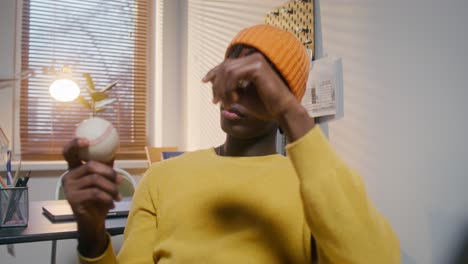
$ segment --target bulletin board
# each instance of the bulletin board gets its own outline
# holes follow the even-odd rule
[[[265,23],[281,28],[290,32],[297,36],[308,50],[311,52],[311,56],[313,59],[314,51],[314,15],[313,0],[305,0],[299,1],[295,0],[289,2],[282,6],[274,9],[265,15]]]

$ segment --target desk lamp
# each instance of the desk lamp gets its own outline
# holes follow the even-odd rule
[[[67,66],[62,67],[58,72],[53,66],[43,67],[43,73],[47,75],[51,74],[56,76],[55,81],[50,85],[49,90],[51,95],[55,100],[63,102],[68,102],[76,100],[76,101],[84,106],[91,111],[93,117],[98,113],[104,111],[104,107],[116,101],[116,99],[108,98],[107,92],[117,85],[117,82],[114,82],[101,89],[96,89],[93,79],[89,73],[83,73],[83,77],[86,79],[87,85],[86,91],[90,99],[89,100],[80,94],[80,87],[72,79],[72,70]]]
[[[50,95],[56,100],[62,102],[69,102],[75,100],[80,94],[80,87],[72,79],[72,72],[70,68],[66,66],[62,67],[60,71],[56,71],[54,67],[45,67],[43,70],[45,74],[52,74],[56,75],[56,79],[51,84],[49,88]]]

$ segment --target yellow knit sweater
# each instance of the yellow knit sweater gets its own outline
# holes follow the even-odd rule
[[[317,126],[306,135],[287,147],[288,158],[278,155],[255,157],[218,157],[212,149],[196,151],[151,166],[141,181],[135,194],[124,237],[124,243],[117,257],[114,256],[111,243],[102,256],[94,259],[81,258],[82,263],[308,263],[312,263],[311,256],[317,254],[320,263],[369,263],[373,264],[400,263],[399,243],[386,220],[380,215],[367,197],[362,179],[339,159]],[[311,241],[312,235],[316,242]]]

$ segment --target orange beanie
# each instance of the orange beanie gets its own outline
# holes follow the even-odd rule
[[[236,35],[227,48],[226,55],[230,48],[237,44],[244,44],[256,48],[272,62],[286,81],[290,89],[300,102],[304,94],[309,72],[310,64],[309,57],[305,48],[297,37],[293,34],[289,32],[270,25],[262,24],[243,29]]]

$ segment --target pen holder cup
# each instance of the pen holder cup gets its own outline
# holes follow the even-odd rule
[[[22,227],[27,226],[28,222],[29,206],[28,191],[28,187],[13,187],[9,188],[0,188],[0,228],[9,227]]]

